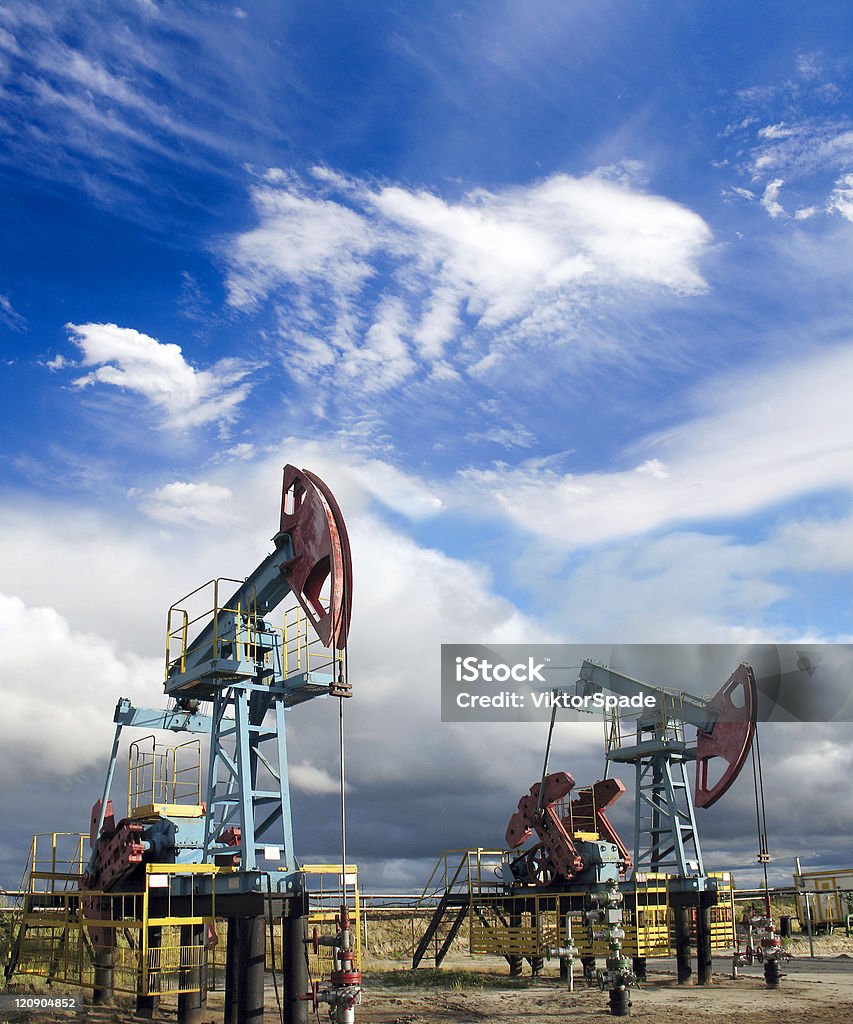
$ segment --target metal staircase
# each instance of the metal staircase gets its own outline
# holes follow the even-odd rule
[[[505,851],[478,849],[471,850],[453,850],[442,853],[426,884],[423,892],[412,911],[412,969],[418,968],[431,949],[435,968],[439,968],[470,913],[478,913],[477,898],[481,893],[493,894],[503,891],[505,885],[499,869],[511,856]]]

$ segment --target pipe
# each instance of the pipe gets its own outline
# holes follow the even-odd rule
[[[306,932],[307,918],[303,911],[294,916],[285,916],[282,921],[284,990],[285,994],[285,1024],[309,1024],[309,1003],[304,997],[310,988],[308,965],[308,948],[306,944]],[[300,895],[294,898],[301,901]]]
[[[689,925],[688,920],[688,910],[686,906],[675,904],[674,909],[675,938],[676,944],[677,978],[679,984],[684,984],[690,981],[692,974]]]
[[[204,944],[204,925],[181,925],[180,930],[182,987],[193,989],[178,994],[177,1020],[179,1024],[202,1024],[206,1002],[204,961],[206,952]]]
[[[239,1024],[262,1024],[264,1012],[264,987],[266,940],[266,916],[262,914],[241,920],[241,937],[239,963],[239,968],[242,972],[242,983],[240,987],[237,1017]]]
[[[696,912],[697,977],[697,984],[702,985],[710,984],[713,972],[711,941],[711,931],[710,906],[700,897]]]
[[[114,948],[96,947],[95,953],[94,970],[93,1005],[111,1005],[114,1000]]]
[[[228,919],[226,945],[225,986],[224,1024],[238,1024],[239,994],[241,975],[239,967],[240,947],[240,920],[233,917]]]

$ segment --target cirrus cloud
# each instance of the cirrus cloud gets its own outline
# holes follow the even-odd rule
[[[439,382],[463,374],[487,374],[506,349],[540,345],[588,344],[589,329],[611,307],[624,308],[639,299],[690,296],[708,288],[698,265],[711,242],[711,230],[698,214],[665,197],[646,193],[631,178],[637,167],[616,175],[612,168],[578,178],[561,172],[532,185],[493,190],[479,188],[454,199],[396,184],[379,185],[315,167],[308,182],[278,168],[264,172],[251,192],[257,225],[229,241],[225,254],[229,302],[247,311],[268,300],[278,309],[283,358],[291,374],[304,383],[328,378],[353,390],[376,394],[428,375]]]

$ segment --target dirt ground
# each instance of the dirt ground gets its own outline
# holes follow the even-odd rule
[[[355,1018],[365,1024],[473,1024],[483,1021],[502,1024],[575,1021],[581,1024],[607,1018],[607,994],[577,983],[573,993],[559,980],[556,964],[547,964],[543,977],[511,980],[496,959],[457,957],[441,976],[433,971],[409,972],[401,961],[379,961],[365,972],[364,1001]],[[674,960],[649,961],[649,980],[632,992],[631,1018],[651,1024],[663,1018],[676,1024],[721,1024],[736,1020],[741,1024],[778,1024],[788,1018],[797,1024],[853,1024],[853,956],[846,953],[793,959],[787,966],[779,989],[767,990],[760,967],[741,968],[738,979],[730,978],[730,960],[716,959],[713,984],[701,988],[691,984],[680,986],[676,982]],[[134,1019],[130,1008],[107,1012],[103,1010],[61,1015],[22,1015],[0,1019],[57,1024],[75,1021],[128,1023]],[[210,994],[203,1021],[215,1024],[222,1022],[222,992]],[[273,986],[268,986],[264,1024],[279,1022]],[[163,1007],[158,1020],[175,1022],[174,1008]],[[317,1022],[328,1019],[322,1008]]]
[[[701,1022],[705,1024],[724,1024],[736,1019],[743,1024],[777,1024],[789,1015],[799,1024],[826,1024],[853,1021],[853,958],[846,955],[791,960],[778,990],[767,990],[761,967],[740,968],[738,979],[731,979],[731,960],[715,960],[715,974],[711,986],[677,985],[674,959],[649,962],[648,981],[632,992],[631,1017],[643,1021]],[[537,980],[528,978],[510,989],[506,973],[485,972],[482,987],[460,984],[456,972],[450,986],[429,991],[413,988],[392,991],[380,984],[371,988],[366,978],[364,1003],[357,1019],[374,1024],[465,1024],[488,1020],[496,1024],[519,1022],[594,1021],[607,1016],[607,994],[578,981],[572,993],[558,977],[555,965]]]
[[[557,962],[546,962],[543,974],[534,980],[525,964],[526,976],[510,980],[505,962],[497,957],[469,956],[464,939],[455,945],[440,971],[424,967],[412,973],[409,957],[402,952],[406,941],[399,924],[372,925],[370,948],[364,962],[364,999],[355,1020],[369,1024],[473,1024],[484,1021],[501,1024],[573,1021],[582,1024],[609,1018],[606,992],[584,986],[579,965],[575,966],[576,984],[573,992],[559,979]],[[840,934],[815,939],[815,957],[811,959],[807,938],[798,936],[787,946],[794,955],[777,990],[766,989],[761,966],[741,968],[737,979],[731,979],[731,957],[715,956],[713,983],[704,987],[676,984],[674,959],[649,960],[647,982],[632,991],[631,1018],[651,1024],[663,1019],[679,1024],[725,1024],[733,1020],[747,1024],[853,1024],[853,941]],[[5,1015],[0,1010],[0,1020],[42,1024],[124,1024],[135,1019],[130,1004],[108,1011],[102,1009],[59,1015],[50,1013]],[[223,993],[211,992],[202,1019],[205,1024],[222,1024]],[[272,982],[267,985],[265,1024],[280,1022]],[[172,1024],[176,1021],[175,1005],[163,1004],[156,1019]],[[317,1024],[328,1019],[325,1006],[311,1020]]]

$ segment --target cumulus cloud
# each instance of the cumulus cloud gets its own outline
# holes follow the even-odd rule
[[[796,496],[827,489],[853,489],[853,469],[849,456],[853,441],[853,420],[849,413],[849,381],[853,372],[853,346],[846,345],[735,381],[712,384],[706,405],[695,418],[636,446],[645,453],[641,462],[618,471],[565,474],[539,462],[519,466],[467,471],[462,476],[478,509],[490,504],[528,532],[538,533],[569,549],[656,530],[666,525],[745,515]]]
[[[252,385],[245,380],[253,367],[238,359],[222,359],[206,370],[198,370],[186,361],[179,345],[160,341],[136,330],[111,324],[88,323],[83,325],[67,324],[70,339],[82,352],[81,366],[96,368],[73,381],[76,388],[107,385],[141,395],[164,415],[163,426],[179,429],[199,426],[212,422],[227,423],[235,418],[239,406],[249,394]]]
[[[232,493],[229,488],[206,482],[193,483],[176,481],[158,488],[143,497],[141,504],[146,514],[157,522],[172,525],[195,527],[204,527],[233,521],[234,513],[231,507]]]
[[[3,755],[0,759],[0,779],[5,784],[23,785],[29,779],[55,775],[65,775],[107,760],[113,729],[112,708],[119,697],[126,696],[144,704],[157,699],[162,670],[162,659],[119,651],[113,642],[96,633],[74,630],[64,616],[50,606],[30,606],[18,597],[0,593],[0,635],[5,653],[0,689],[3,708],[2,741]]]
[[[284,362],[303,381],[325,376],[369,394],[396,388],[423,370],[440,375],[484,371],[507,344],[571,344],[581,331],[593,295],[599,316],[608,303],[630,302],[631,295],[692,295],[707,288],[698,265],[712,237],[702,218],[673,200],[644,192],[626,171],[617,178],[612,170],[580,177],[559,173],[533,185],[494,191],[478,189],[455,200],[394,184],[379,186],[318,167],[307,184],[282,168],[266,172],[251,190],[257,226],[229,241],[224,255],[229,267],[227,284],[231,304],[242,309],[287,297],[287,313],[281,316]]]
[[[383,508],[421,513],[436,510],[436,497],[420,481],[384,464],[335,451],[332,446],[290,440],[280,453],[266,453],[251,463],[226,463],[208,483],[240,495],[241,522],[224,546],[222,528],[213,522],[171,539],[130,510],[67,517],[67,529],[57,534],[55,505],[29,506],[17,516],[0,502],[0,550],[8,584],[21,595],[2,605],[8,648],[17,652],[0,688],[10,710],[4,719],[18,739],[1,745],[0,774],[18,777],[17,754],[29,743],[47,775],[105,763],[109,751],[114,700],[122,694],[145,706],[162,706],[162,636],[166,608],[180,595],[216,575],[243,577],[266,556],[277,525],[282,462],[290,460],[313,469],[332,487],[346,518],[353,549],[355,596],[349,660],[355,699],[347,703],[348,759],[354,849],[369,857],[425,855],[493,826],[498,834],[516,801],[519,771],[527,788],[539,769],[541,730],[481,727],[476,733],[441,724],[438,692],[440,643],[473,641],[485,643],[556,639],[496,593],[487,569],[414,542],[382,517]],[[288,713],[288,748],[296,799],[312,798],[298,813],[299,851],[316,850],[326,859],[336,852],[337,703],[320,699]],[[497,812],[466,807],[471,794],[459,791],[457,779],[477,773],[499,744],[512,744],[513,761],[491,766],[483,792],[497,800]],[[62,793],[64,816],[75,798],[81,829],[86,827],[93,798],[91,780],[81,790]],[[598,726],[582,733],[582,749],[598,749]],[[14,789],[0,793],[0,815],[9,815]],[[79,734],[81,720],[87,724],[82,753],[67,738]],[[49,610],[38,607],[43,594],[52,594]],[[389,794],[407,792],[403,802]]]
[[[328,771],[315,765],[309,761],[289,765],[289,778],[291,787],[298,791],[309,794],[336,794],[340,792],[340,780]],[[347,785],[347,791],[351,788]]]
[[[546,642],[590,639],[740,641],[780,640],[755,624],[755,615],[780,595],[780,587],[763,577],[761,565],[784,565],[784,551],[801,543],[794,527],[758,560],[744,544],[687,533],[598,549],[556,578],[539,579],[538,595],[550,609],[550,628],[503,597],[486,567],[417,542],[384,518],[385,508],[416,517],[439,512],[430,484],[379,459],[370,460],[330,444],[291,438],[277,450],[221,465],[206,483],[240,495],[241,522],[223,546],[223,529],[212,521],[174,540],[128,510],[86,516],[45,503],[11,514],[8,495],[0,504],[0,554],[9,588],[20,594],[0,605],[15,661],[2,686],[18,741],[1,744],[0,776],[19,779],[16,757],[32,739],[44,773],[63,777],[85,764],[103,764],[110,746],[112,706],[120,694],[148,706],[161,706],[163,611],[177,596],[215,575],[245,576],[264,556],[277,523],[281,465],[286,460],[312,468],[332,487],[347,520],[354,556],[355,596],[349,660],[354,697],[346,706],[351,854],[366,866],[365,885],[386,886],[383,864],[393,856],[395,876],[414,886],[425,877],[424,858],[444,848],[497,844],[518,798],[539,776],[544,735],[540,724],[458,726],[440,723],[438,690],[440,643]],[[288,746],[295,797],[298,853],[331,859],[338,850],[336,704],[320,699],[289,712]],[[601,754],[600,721],[558,724],[552,763],[585,783],[599,777]],[[663,486],[683,468],[672,452],[638,461],[630,477]],[[91,780],[76,790],[71,782],[53,804],[85,828],[93,798]],[[810,553],[826,562],[845,535],[827,523]],[[787,755],[762,738],[767,774]],[[65,741],[85,719],[88,740],[82,753]],[[0,793],[0,816],[8,816],[20,782]],[[809,792],[813,775],[798,778],[785,796]],[[44,679],[44,663],[63,665],[63,673]],[[50,801],[45,797],[43,831],[52,826]],[[516,575],[511,548],[501,570]],[[45,720],[43,693],[57,712]],[[705,834],[706,857],[713,848],[713,833]],[[550,543],[547,564],[553,577],[555,563]]]

